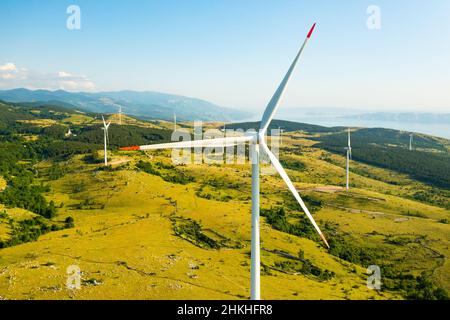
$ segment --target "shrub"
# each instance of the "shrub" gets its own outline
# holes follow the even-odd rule
[[[64,220],[65,228],[73,228],[75,226],[73,217],[70,216],[68,217]]]
[[[291,223],[287,221],[286,215],[285,211],[283,207],[278,207],[280,208],[261,209],[261,216],[265,217],[267,223],[271,225],[271,227],[277,230],[290,234],[315,240],[319,240],[317,234],[314,228],[304,215],[298,215],[298,223]]]
[[[165,181],[173,183],[180,184],[184,185],[195,181],[194,177],[193,177],[181,170],[177,170],[174,166],[166,164],[159,162],[155,165],[149,162],[139,161],[136,165],[137,168],[149,174],[159,176]],[[169,172],[165,172],[161,170],[170,170]]]
[[[0,246],[1,248],[13,246],[28,242],[35,241],[42,235],[52,231],[58,231],[64,228],[55,224],[50,224],[50,222],[39,216],[31,219],[24,219],[26,220],[16,221],[12,219],[7,220],[11,230],[11,235],[9,239],[5,241],[0,242]]]
[[[201,225],[197,222],[189,219],[181,223],[175,224],[174,229],[175,234],[201,247],[204,247],[212,249],[217,249],[221,247],[215,240],[210,238],[202,233]]]

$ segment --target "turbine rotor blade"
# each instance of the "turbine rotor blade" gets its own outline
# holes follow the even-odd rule
[[[296,189],[286,172],[279,161],[274,154],[273,154],[265,143],[261,142],[260,144],[268,156],[273,165],[278,172],[301,207],[316,230],[327,247],[327,248],[331,248],[330,247],[325,237],[306,206]]]
[[[350,130],[350,129],[349,127],[348,132],[348,146],[350,149],[351,145]]]
[[[240,143],[246,142],[251,140],[254,138],[251,136],[239,136],[237,137],[229,137],[225,138],[209,139],[177,142],[160,144],[139,146],[135,146],[127,147],[120,148],[120,150],[126,151],[145,150],[173,149],[179,149],[197,147],[225,147],[234,146]]]
[[[103,115],[102,114],[102,119],[104,127],[106,127],[106,123]]]
[[[272,98],[267,106],[261,121],[260,130],[263,134],[266,132],[278,108],[280,100],[290,79],[300,57],[307,43],[311,36],[316,24],[314,23],[295,58],[282,81],[274,94]]]

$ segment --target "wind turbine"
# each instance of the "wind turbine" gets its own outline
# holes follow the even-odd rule
[[[330,248],[328,242],[306,206],[286,172],[277,158],[268,147],[266,143],[266,134],[269,126],[279,106],[279,103],[293,72],[302,53],[312,34],[316,24],[314,24],[310,30],[303,44],[297,54],[288,71],[266,108],[261,121],[259,132],[248,133],[247,135],[213,139],[199,140],[169,143],[141,146],[124,147],[120,149],[125,151],[142,150],[175,149],[202,147],[217,147],[234,146],[241,143],[249,142],[250,156],[252,164],[252,202],[251,209],[252,213],[251,218],[252,225],[251,238],[251,300],[260,300],[260,232],[259,228],[260,208],[260,151],[265,152],[268,156],[271,162],[280,175],[319,235],[329,249]]]
[[[279,139],[279,144],[281,147],[282,141],[282,135],[284,131],[279,125],[278,129]]]
[[[123,106],[119,105],[119,125],[122,125],[122,113],[123,115],[122,111],[122,107]]]
[[[102,115],[103,125],[105,127],[101,128],[104,130],[104,162],[106,167],[108,165],[107,152],[107,143],[109,143],[109,137],[108,130],[111,123],[112,122],[106,123],[106,122],[103,116]]]
[[[174,119],[174,132],[178,131],[177,130],[177,124],[176,113],[175,112],[173,113]]]
[[[413,137],[413,133],[410,133],[410,139],[409,146],[409,150],[412,151],[412,147]]]
[[[350,128],[348,128],[348,144],[346,148],[345,147],[346,151],[346,189],[349,190],[349,163],[352,158],[351,140],[350,133]]]

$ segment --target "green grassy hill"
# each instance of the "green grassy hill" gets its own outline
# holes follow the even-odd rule
[[[94,115],[62,112],[60,120],[30,112],[25,118],[10,109],[12,121],[0,137],[0,242],[0,298],[11,299],[247,299],[249,294],[250,274],[250,165],[172,165],[169,151],[145,153],[122,152],[112,147],[110,154],[111,167],[101,166],[102,152],[100,123]],[[449,189],[417,178],[415,174],[357,159],[351,163],[351,191],[345,192],[345,161],[343,153],[326,145],[328,136],[342,135],[342,128],[313,130],[295,128],[284,134],[280,159],[330,242],[331,251],[324,248],[280,178],[275,173],[261,176],[261,225],[262,299],[445,299],[450,288],[450,267],[448,262],[450,237]],[[115,146],[168,140],[170,126],[163,122],[147,122],[128,118],[125,126],[111,126],[111,136]],[[368,265],[379,265],[382,272],[382,290],[377,292],[366,287]],[[66,288],[67,267],[78,265],[82,272],[81,291]],[[433,156],[449,156],[425,135],[430,141],[421,151]],[[60,137],[61,131],[43,131],[56,126],[76,128],[77,137]],[[0,113],[12,106],[1,104]],[[418,157],[418,171],[424,163]],[[58,153],[47,152],[51,145]],[[262,172],[270,172],[270,167],[265,165]],[[383,148],[380,139],[376,148]]]

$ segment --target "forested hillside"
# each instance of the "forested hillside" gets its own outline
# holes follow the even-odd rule
[[[5,222],[11,225],[11,236],[8,241],[0,241],[0,247],[13,245],[37,239],[41,234],[63,228],[71,224],[51,222],[57,213],[57,207],[53,201],[47,201],[43,194],[50,191],[49,186],[35,181],[40,177],[40,172],[34,168],[36,164],[44,160],[63,161],[74,155],[81,154],[90,155],[103,148],[103,132],[99,121],[95,122],[99,115],[89,114],[84,116],[91,119],[83,125],[64,123],[62,121],[80,113],[80,111],[59,106],[26,104],[11,104],[0,101],[0,176],[7,182],[7,186],[0,194],[0,203],[12,208],[16,207],[26,209],[38,216],[20,223],[10,219]],[[144,128],[136,126],[113,126],[110,130],[114,137],[111,144],[112,148],[124,145],[150,143],[158,141],[168,141],[170,137],[170,131],[164,129]],[[51,175],[56,178],[64,171],[61,166],[55,164]],[[65,136],[70,127],[74,134],[70,136]]]
[[[326,127],[322,126],[303,123],[294,122],[283,120],[273,120],[269,127],[269,131],[279,129],[285,132],[301,131],[311,133],[320,133],[335,132],[339,132],[344,129],[341,127]],[[234,129],[241,129],[245,131],[250,129],[259,130],[260,122],[248,122],[227,124],[225,128]]]
[[[413,145],[415,150],[409,151],[409,133],[401,132],[395,130],[385,129],[361,129],[354,131],[351,135],[352,155],[354,160],[363,162],[409,175],[414,178],[434,186],[450,189],[450,155],[445,147],[439,140],[428,136],[420,135],[414,136]],[[321,142],[315,146],[340,154],[344,155],[348,137],[346,131],[338,133],[312,138]]]

